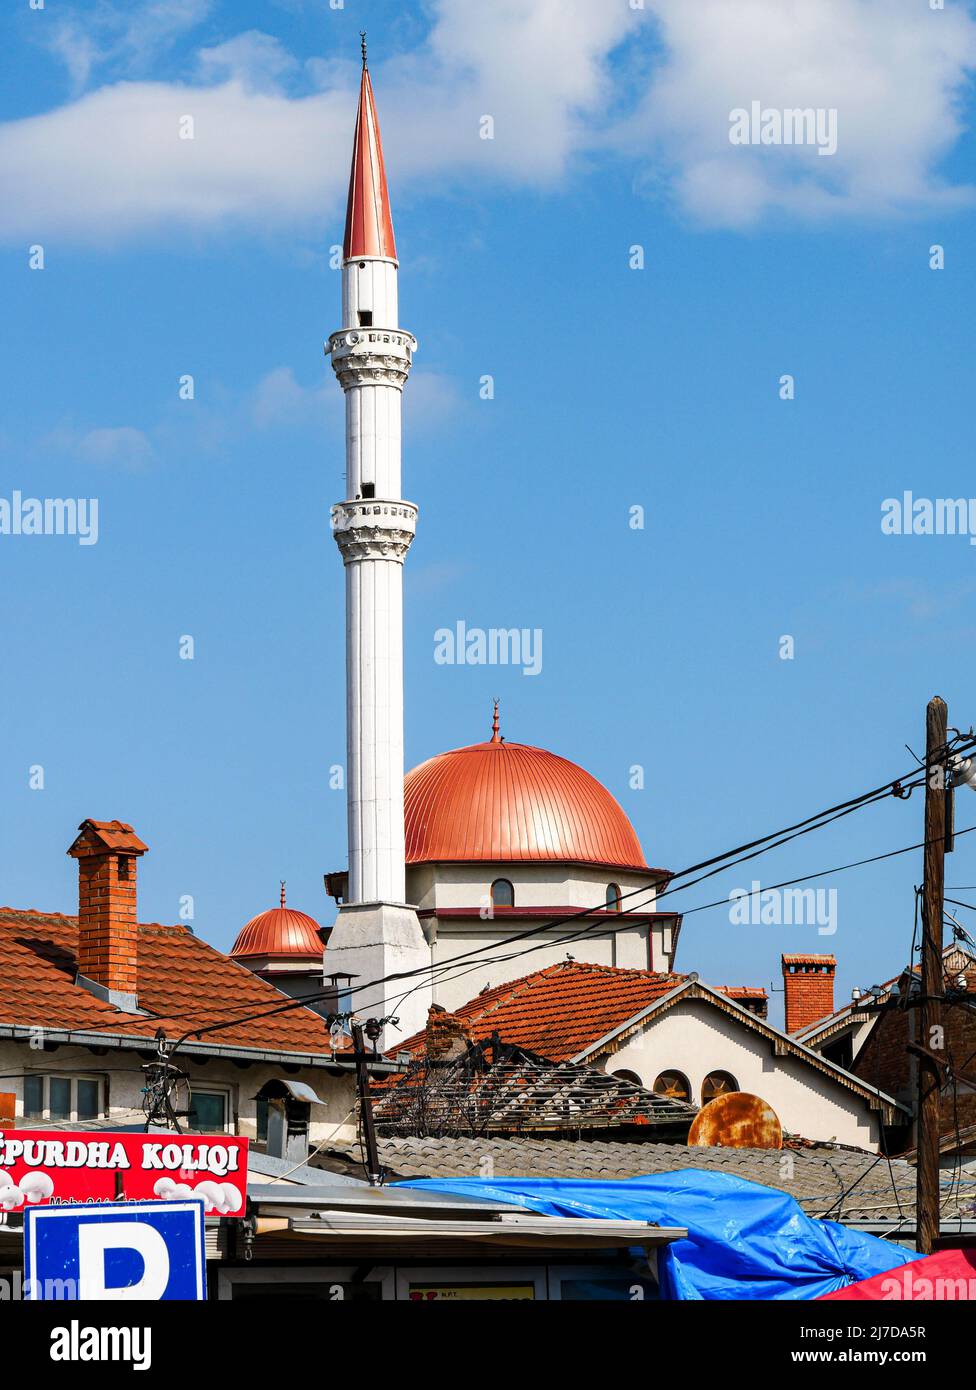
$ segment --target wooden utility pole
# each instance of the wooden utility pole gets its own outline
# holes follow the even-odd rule
[[[927,706],[924,865],[922,910],[921,1003],[916,1015],[919,1022],[916,1044],[918,1090],[916,1120],[917,1182],[916,1193],[917,1250],[926,1255],[931,1253],[940,1231],[939,1150],[941,1125],[940,1102],[943,1071],[938,1055],[944,1055],[942,1036],[943,959],[944,864],[946,825],[946,785],[947,705],[940,697],[934,697]]]
[[[356,1067],[357,1090],[359,1102],[363,1141],[366,1157],[367,1178],[370,1186],[380,1186],[382,1182],[382,1173],[380,1165],[369,1087],[370,1083],[367,1062],[368,1058],[361,1024],[353,1023],[351,1029]]]

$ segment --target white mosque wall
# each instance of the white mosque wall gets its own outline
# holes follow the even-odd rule
[[[776,1113],[785,1131],[813,1140],[832,1141],[876,1150],[880,1140],[880,1112],[870,1110],[868,1102],[811,1066],[792,1056],[774,1056],[770,1042],[737,1019],[699,999],[679,1001],[664,1013],[653,1016],[644,1030],[626,1041],[617,1051],[598,1060],[596,1064],[609,1073],[625,1071],[635,1075],[649,1088],[663,1071],[678,1070],[688,1079],[692,1101],[701,1104],[702,1084],[710,1071],[729,1071],[741,1090],[762,1097]]]
[[[407,896],[422,912],[464,909],[478,916],[424,918],[424,930],[432,941],[432,961],[435,967],[477,950],[486,956],[502,954],[509,938],[530,930],[537,933],[523,943],[533,950],[509,960],[474,960],[453,978],[435,984],[433,1000],[447,1009],[455,1009],[477,995],[484,986],[495,986],[572,957],[594,964],[666,972],[673,968],[674,934],[669,918],[650,923],[607,917],[604,925],[590,924],[581,935],[568,942],[563,937],[581,930],[581,923],[570,921],[541,933],[538,917],[520,915],[519,909],[564,911],[601,907],[605,903],[608,884],[615,883],[624,895],[632,889],[643,889],[636,900],[642,912],[655,912],[655,882],[652,876],[590,866],[547,864],[449,864],[407,867]],[[492,881],[506,877],[514,886],[515,910],[499,911],[494,917],[482,916],[490,911]]]
[[[514,886],[516,907],[549,908],[602,909],[606,902],[608,885],[616,884],[624,896],[636,888],[645,890],[630,898],[624,897],[623,908],[650,913],[656,910],[656,881],[650,873],[640,874],[610,867],[510,862],[502,863],[427,864],[407,867],[407,899],[420,908],[481,908],[489,904],[491,883],[498,878],[508,879]]]

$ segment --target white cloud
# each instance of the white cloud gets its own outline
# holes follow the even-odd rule
[[[185,33],[200,24],[211,12],[214,0],[144,0],[137,4],[117,7],[106,0],[97,0],[87,11],[79,8],[45,18],[44,34],[48,46],[64,63],[75,86],[79,88],[87,84],[95,69],[110,64],[126,70],[138,70],[155,58]]]
[[[154,461],[155,452],[149,437],[140,429],[130,426],[100,427],[84,430],[64,428],[53,431],[39,441],[39,447],[46,455],[65,457],[86,464],[123,471],[136,472],[143,471]]]
[[[302,386],[297,380],[291,367],[282,366],[271,370],[260,379],[253,392],[252,413],[255,424],[260,428],[303,425],[313,417],[319,418],[333,401],[332,394],[325,389],[330,383],[324,374],[321,382],[312,386]]]
[[[153,458],[153,448],[147,436],[141,431],[133,427],[124,426],[112,428],[97,428],[89,431],[79,440],[78,451],[82,458],[97,465],[133,471],[138,471],[148,466]]]
[[[976,62],[976,23],[960,8],[935,11],[915,0],[737,0],[733,6],[722,0],[647,0],[660,24],[667,57],[627,133],[632,141],[642,132],[652,139],[674,180],[673,190],[683,207],[709,223],[747,225],[772,209],[814,219],[836,213],[884,213],[967,200],[973,190],[952,188],[940,181],[936,166],[960,134],[959,102]],[[837,113],[838,153],[822,158],[812,146],[737,147],[729,144],[729,114],[735,108],[748,108],[754,100],[769,108],[835,108]]]
[[[455,379],[433,370],[415,367],[411,373],[409,384],[406,389],[404,408],[404,418],[411,431],[432,432],[454,416],[462,404]],[[471,390],[474,399],[474,385]]]
[[[248,31],[218,45],[202,49],[198,55],[198,69],[204,82],[210,84],[221,80],[236,79],[253,90],[273,90],[280,79],[297,68],[297,61],[287,51],[277,38],[258,31]]]
[[[394,193],[490,180],[537,185],[564,179],[582,158],[611,156],[631,164],[639,188],[668,191],[683,209],[705,222],[745,226],[773,210],[804,218],[946,205],[969,195],[940,182],[938,164],[960,134],[959,106],[976,56],[976,23],[960,8],[935,12],[917,0],[647,0],[644,11],[588,0],[495,0],[488,6],[464,0],[433,0],[431,30],[421,46],[378,66],[374,75]],[[106,242],[148,232],[246,229],[320,234],[324,216],[337,221],[346,187],[357,68],[355,57],[297,65],[271,36],[252,31],[196,53],[190,82],[114,81],[49,113],[0,125],[0,237],[34,241],[60,237]],[[755,99],[771,107],[837,107],[839,152],[825,159],[810,147],[734,147],[728,142],[729,112]],[[115,53],[138,55],[207,9],[207,0],[161,0],[148,8],[156,23],[113,40]],[[495,121],[495,140],[479,139],[479,121],[487,114]],[[180,116],[193,115],[195,139],[179,139]],[[80,47],[73,58],[80,68],[91,62]]]

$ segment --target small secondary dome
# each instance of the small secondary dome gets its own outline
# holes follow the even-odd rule
[[[404,779],[406,864],[437,862],[545,862],[584,863],[642,870],[648,869],[637,835],[620,805],[607,789],[581,767],[541,748],[505,742],[498,732],[497,706],[491,740],[437,755],[411,770]]]
[[[249,921],[241,930],[230,953],[231,958],[240,960],[257,957],[285,957],[304,960],[320,960],[324,951],[318,923],[308,915],[287,907],[285,900],[285,884],[281,883],[280,906],[261,913]]]

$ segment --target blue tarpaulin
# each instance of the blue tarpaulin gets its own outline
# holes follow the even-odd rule
[[[508,1202],[548,1215],[634,1220],[687,1229],[688,1236],[659,1251],[658,1268],[662,1297],[672,1299],[811,1299],[916,1259],[915,1253],[832,1221],[810,1218],[789,1194],[727,1174],[695,1169],[614,1181],[502,1178],[417,1179],[397,1184],[405,1187],[467,1194],[485,1200]]]

